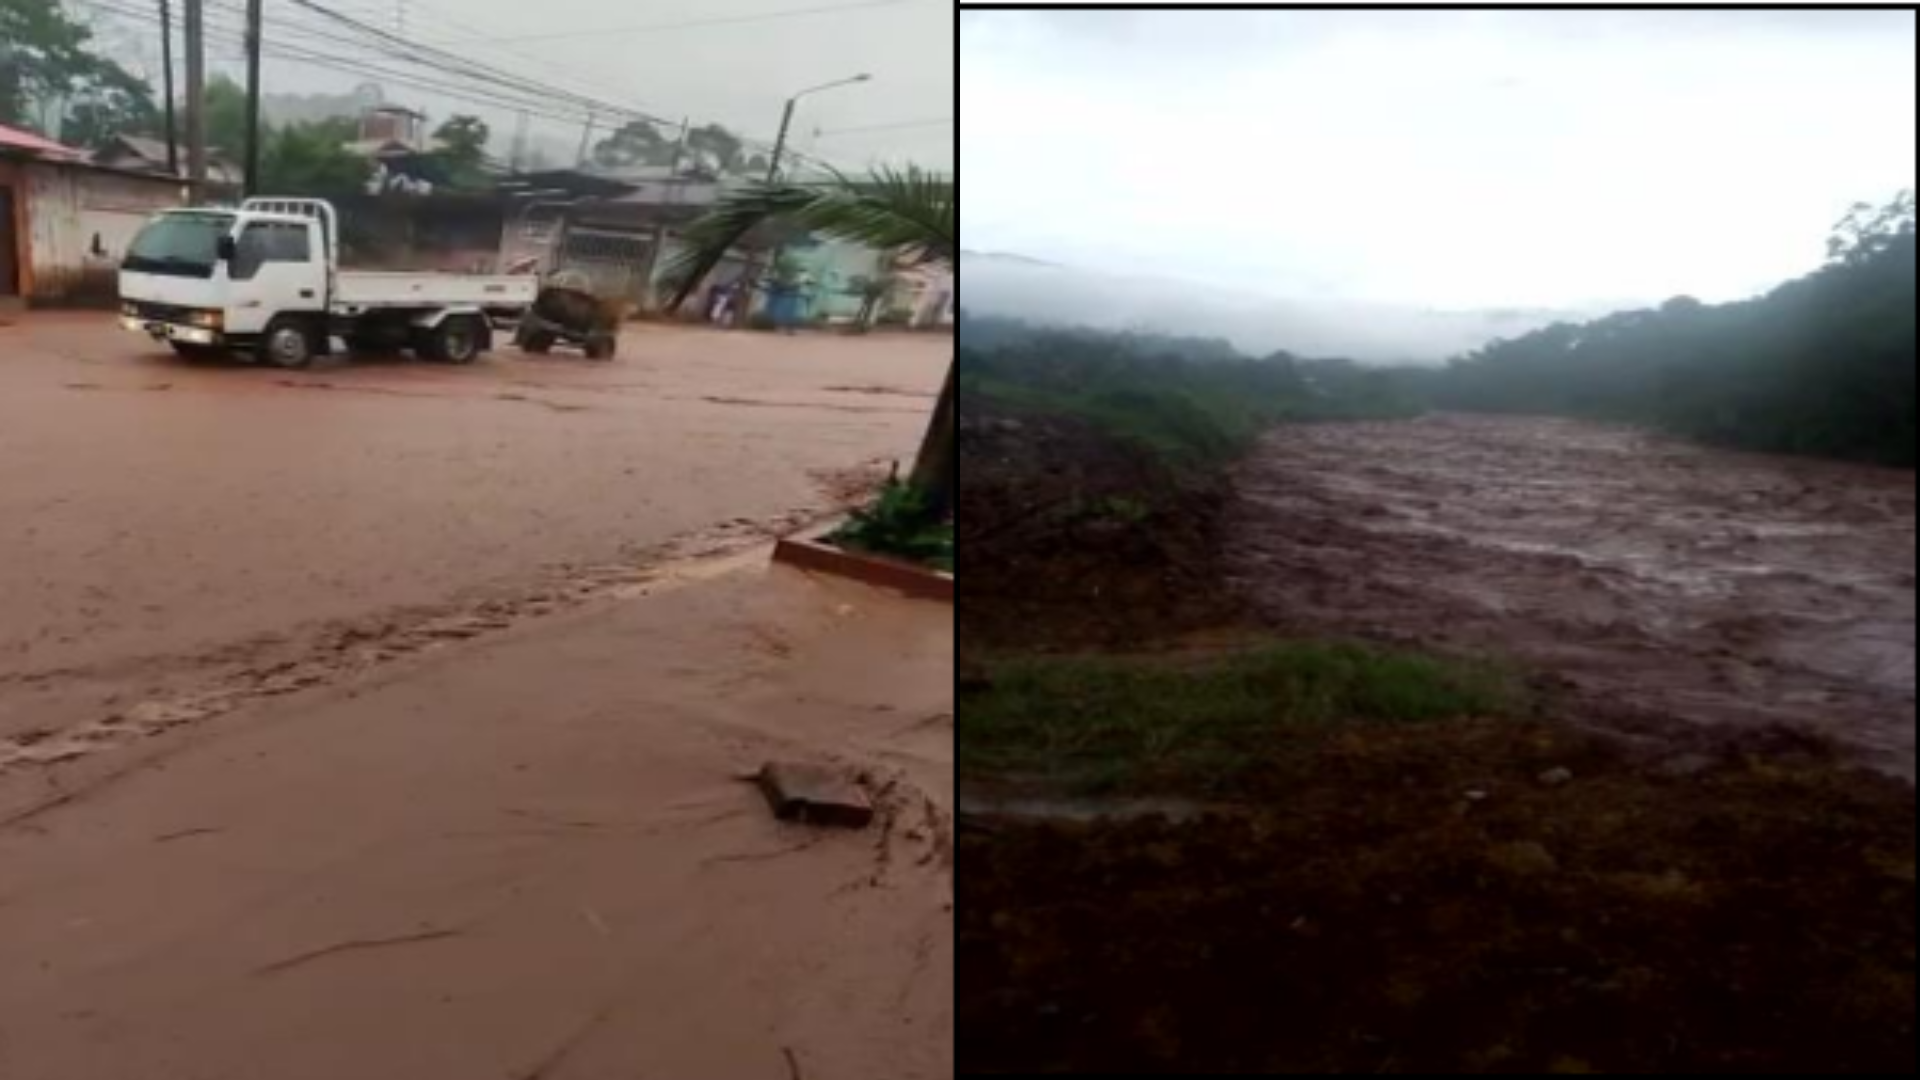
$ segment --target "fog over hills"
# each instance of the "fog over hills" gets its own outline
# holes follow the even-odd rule
[[[1036,322],[1114,329],[1139,329],[1226,339],[1241,350],[1258,356],[1281,350],[1309,358],[1342,356],[1369,363],[1436,363],[1497,338],[1510,338],[1560,320],[1581,321],[1620,307],[1642,306],[1631,302],[1584,309],[1503,309],[1448,311],[1352,301],[1270,297],[1161,278],[1089,270],[1014,254],[962,251],[962,306],[973,314],[1013,316]]]

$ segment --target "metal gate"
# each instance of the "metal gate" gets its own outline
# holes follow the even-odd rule
[[[576,226],[566,229],[555,271],[574,272],[585,278],[588,288],[598,296],[624,298],[640,304],[646,297],[647,256],[652,240],[645,234]]]

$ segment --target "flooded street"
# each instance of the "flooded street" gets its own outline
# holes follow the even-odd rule
[[[303,372],[186,363],[94,314],[19,315],[0,327],[0,768],[69,725],[136,706],[163,690],[236,681],[274,693],[435,637],[455,638],[636,580],[637,566],[751,543],[827,510],[914,450],[952,346],[944,336],[788,337],[634,325],[624,333],[619,359],[602,365],[565,352],[532,359],[505,345],[472,366],[325,361]]]
[[[1775,722],[1829,736],[1858,760],[1911,780],[1914,774],[1915,486],[1912,472],[1706,449],[1625,429],[1563,420],[1437,416],[1410,422],[1289,426],[1272,433],[1236,476],[1241,500],[1229,533],[1235,581],[1266,618],[1287,627],[1342,630],[1399,640],[1430,642],[1507,656],[1554,676],[1624,730],[1657,738],[1688,733],[1674,723],[1756,729]]]

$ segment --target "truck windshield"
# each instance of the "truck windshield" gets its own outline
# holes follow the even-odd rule
[[[154,219],[134,239],[122,264],[124,270],[205,278],[210,277],[218,260],[218,240],[230,232],[234,215],[222,213],[168,213]]]

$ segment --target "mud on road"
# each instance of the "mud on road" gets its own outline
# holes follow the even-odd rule
[[[1658,742],[1785,724],[1832,740],[1854,759],[1912,781],[1915,764],[1915,480],[1911,472],[1706,449],[1624,428],[1547,419],[1437,416],[1406,422],[1286,426],[1270,434],[1234,477],[1240,497],[1224,531],[1233,585],[1266,621],[1308,632],[1336,631],[1508,656],[1559,681],[1594,719]]]
[[[327,361],[303,371],[186,363],[97,314],[31,314],[0,327],[0,774],[220,711],[252,695],[285,693],[440,642],[469,638],[606,591],[640,586],[683,558],[743,547],[856,499],[916,446],[952,348],[947,338],[912,335],[778,337],[649,326],[628,329],[617,361],[593,364],[569,354],[535,359],[502,347],[472,366]]]

